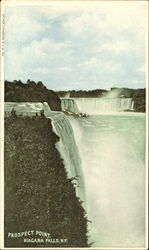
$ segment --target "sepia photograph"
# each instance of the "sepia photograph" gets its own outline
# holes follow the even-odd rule
[[[1,227],[2,231],[0,249],[50,249],[65,248],[108,249],[126,249],[143,250],[148,249],[148,198],[148,179],[148,82],[148,1],[85,1],[51,1],[47,0],[39,1],[18,1],[2,0],[1,5],[1,132],[3,138],[1,142]]]

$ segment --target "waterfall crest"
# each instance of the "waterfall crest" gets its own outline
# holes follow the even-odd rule
[[[127,110],[133,110],[134,102],[132,99],[133,98],[74,98],[75,101],[78,107],[79,111],[83,113],[87,113],[91,115],[94,115],[102,113],[109,113],[122,111]]]
[[[42,103],[34,102],[5,102],[4,107],[5,111],[5,115],[10,115],[11,111],[14,110],[15,110],[18,115],[27,116],[31,116],[35,115],[35,113],[39,114],[41,110],[44,110],[44,107]]]
[[[85,191],[84,182],[81,164],[81,161],[78,149],[76,144],[72,127],[67,117],[63,113],[53,111],[55,112],[50,112],[47,118],[50,118],[52,121],[52,125],[54,132],[58,135],[60,139],[56,146],[62,157],[64,161],[67,173],[69,178],[77,177],[77,180],[75,181],[76,187],[76,193],[79,198],[83,201],[85,201]]]
[[[44,102],[43,105],[44,112],[45,116],[50,115],[48,114],[52,111],[51,110],[47,102]]]
[[[5,113],[6,117],[8,114],[8,116],[10,115],[12,110],[15,110],[16,114],[24,116],[34,116],[36,114],[40,114],[41,111],[44,110],[46,116],[46,113],[51,111],[50,107],[49,107],[48,103],[44,102],[45,103],[35,102],[5,102]]]
[[[62,110],[68,110],[78,114],[79,112],[80,114],[80,112],[74,99],[66,98],[68,99],[61,99],[61,106]]]
[[[69,98],[67,99],[61,99],[61,106],[62,110],[68,110],[78,114],[79,113],[87,113],[91,115],[95,115],[103,113],[107,113],[118,112],[126,110],[133,110],[134,106],[134,100],[133,102],[132,98],[72,98],[74,99]]]

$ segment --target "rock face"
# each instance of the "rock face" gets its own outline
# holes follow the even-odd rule
[[[72,179],[68,179],[63,162],[55,146],[55,144],[59,139],[52,130],[51,121],[43,116],[24,117],[13,114],[5,119],[5,190],[5,247],[87,247],[87,220],[85,212],[81,204],[80,200],[76,197],[75,190]],[[8,233],[15,233],[33,230],[33,235],[24,237],[8,237]],[[53,240],[52,242],[45,242],[45,237],[34,236],[36,231],[40,231],[50,233]],[[26,243],[22,240],[24,238],[32,239],[43,238],[43,241]],[[55,243],[53,239],[68,239],[64,243],[60,242]]]
[[[36,83],[33,81],[28,80],[25,84],[20,81],[12,81],[14,82],[5,81],[5,102],[47,102],[52,110],[59,111],[61,110],[61,103],[60,99],[57,94],[53,91],[52,90],[48,90],[41,82]]]

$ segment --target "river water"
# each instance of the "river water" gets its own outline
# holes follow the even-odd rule
[[[87,110],[89,113],[94,114],[86,118],[75,118],[71,116],[67,117],[63,114],[59,112],[52,112],[46,103],[5,103],[5,111],[10,113],[13,107],[18,114],[28,115],[44,110],[46,116],[52,120],[53,129],[60,138],[57,147],[64,161],[66,170],[69,177],[79,176],[77,184],[78,186],[76,193],[84,203],[84,208],[86,209],[88,218],[91,222],[88,223],[89,235],[89,243],[92,243],[91,247],[95,247],[106,248],[110,247],[117,248],[132,248],[144,247],[145,243],[145,143],[145,130],[145,114],[130,112],[119,112],[119,109],[133,109],[133,102],[127,98],[126,100],[113,99],[107,100],[95,100],[91,99],[80,99],[76,102],[68,100],[63,102],[64,108],[68,108],[78,109],[82,112]],[[110,111],[118,111],[115,113],[107,113]],[[96,115],[99,111],[104,113]]]
[[[145,114],[122,112],[124,113],[119,113],[104,115],[92,115],[87,118],[81,118],[75,119],[72,117],[69,118],[71,124],[73,128],[74,134],[81,158],[83,170],[87,200],[87,209],[88,219],[92,221],[89,224],[89,243],[93,243],[91,247],[144,247],[145,241]]]

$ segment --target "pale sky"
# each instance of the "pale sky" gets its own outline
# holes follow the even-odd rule
[[[41,81],[50,89],[56,90],[87,89],[107,89],[114,87],[145,88],[145,71],[146,67],[145,62],[147,55],[145,57],[145,44],[147,33],[147,1],[113,1],[84,2],[80,3],[76,1],[75,3],[71,1],[67,4],[55,2],[45,6],[13,6],[5,8],[5,79],[11,81],[20,79],[25,82],[29,79],[36,81]]]

